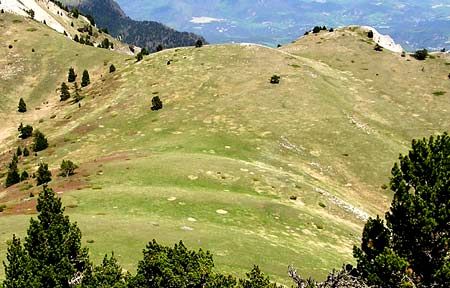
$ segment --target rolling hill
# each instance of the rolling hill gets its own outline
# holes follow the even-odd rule
[[[385,50],[380,52],[373,50],[375,44],[360,27],[351,27],[309,35],[279,49],[252,44],[216,45],[170,49],[148,56],[138,63],[132,55],[78,44],[37,21],[3,12],[0,16],[1,35],[0,64],[0,160],[2,164],[0,182],[4,183],[6,167],[17,147],[30,146],[29,140],[18,140],[17,129],[20,123],[29,124],[48,135],[50,147],[46,150],[20,160],[19,169],[33,173],[41,161],[48,163],[53,173],[51,185],[61,196],[71,218],[77,221],[83,233],[83,239],[97,261],[112,250],[126,269],[132,270],[146,242],[154,238],[163,243],[171,244],[181,239],[191,247],[201,247],[213,251],[219,271],[245,273],[255,263],[281,283],[287,283],[286,268],[293,263],[301,273],[319,278],[346,261],[352,261],[352,246],[359,241],[364,220],[386,210],[392,194],[381,186],[389,181],[389,171],[400,152],[405,152],[412,139],[442,132],[450,127],[450,83],[448,78],[450,59],[448,54],[437,53],[422,61]],[[14,233],[22,236],[34,211],[35,196],[40,190],[31,179],[9,188],[0,187],[0,203],[7,207],[0,215],[0,255],[4,255],[6,241]],[[74,67],[78,74],[88,68],[92,83],[80,92],[84,97],[80,105],[59,101],[59,86],[66,80],[69,67]],[[56,176],[62,159],[70,159],[80,166],[73,178],[66,179]],[[165,106],[161,111],[151,111],[151,100],[157,94]],[[23,114],[16,112],[20,97],[25,99],[29,111]],[[282,78],[279,84],[269,84],[274,73]],[[108,73],[112,63],[118,70]]]

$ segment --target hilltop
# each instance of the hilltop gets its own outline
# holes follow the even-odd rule
[[[201,247],[213,251],[219,271],[243,273],[256,263],[280,282],[286,282],[286,266],[293,263],[303,274],[321,278],[332,268],[338,268],[345,261],[352,261],[352,246],[359,242],[364,219],[386,211],[392,195],[382,187],[399,152],[405,152],[412,138],[419,138],[444,131],[450,127],[450,109],[449,54],[438,53],[422,62],[408,55],[374,50],[375,44],[364,29],[354,27],[308,35],[279,49],[250,44],[234,45],[211,45],[164,50],[146,57],[139,62],[131,55],[79,44],[31,19],[5,13],[0,15],[1,34],[0,67],[0,117],[3,124],[0,130],[2,168],[6,166],[17,146],[30,144],[17,139],[17,128],[21,122],[32,125],[48,136],[50,148],[20,161],[20,169],[34,172],[40,160],[49,163],[54,178],[50,184],[61,196],[70,216],[79,223],[94,259],[99,260],[112,249],[126,269],[133,270],[143,245],[153,238],[168,245],[181,239],[191,247]],[[41,190],[30,180],[0,191],[0,203],[7,205],[0,217],[0,250],[5,251],[5,241],[14,233],[23,235],[36,199],[29,196]],[[66,80],[69,67],[74,67],[80,78],[83,70],[89,69],[92,84],[82,90],[81,106],[59,101],[59,86]],[[56,176],[62,159],[70,159],[80,166],[77,174],[67,180]],[[151,111],[151,100],[157,94],[165,105],[161,111]],[[24,115],[16,112],[20,96],[25,99],[29,110]],[[270,78],[275,74],[281,77],[280,84],[270,84]],[[117,69],[113,74],[107,70],[112,63]]]

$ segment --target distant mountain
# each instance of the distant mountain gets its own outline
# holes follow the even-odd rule
[[[78,7],[83,13],[92,15],[95,19],[96,23],[99,27],[107,28],[110,34],[116,37],[120,36],[124,42],[142,47],[145,47],[152,51],[156,50],[156,47],[161,44],[166,48],[180,47],[185,46],[193,46],[198,39],[207,42],[204,38],[193,33],[184,32],[180,32],[158,22],[152,21],[136,21],[129,18],[117,3],[112,0],[84,0],[78,1],[74,0],[70,1],[62,1],[69,5]]]
[[[432,0],[428,1],[410,0],[384,0],[376,1],[362,0],[358,1],[342,0],[213,0],[206,1],[200,0],[117,0],[126,13],[134,19],[151,19],[165,23],[177,29],[198,32],[207,37],[210,42],[219,43],[235,41],[240,42],[255,42],[274,46],[279,43],[288,43],[295,39],[305,31],[316,25],[339,26],[354,25],[368,25],[377,28],[381,33],[390,35],[405,48],[410,50],[422,48],[440,49],[444,47],[450,48],[450,2],[446,0]]]

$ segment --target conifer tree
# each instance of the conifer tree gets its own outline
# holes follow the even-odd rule
[[[43,185],[49,183],[51,180],[51,173],[48,168],[48,164],[41,162],[39,165],[36,175],[37,186]]]
[[[109,70],[110,73],[112,73],[116,71],[116,67],[112,64],[111,63]]]
[[[85,87],[89,85],[90,83],[90,78],[89,74],[87,70],[84,70],[83,72],[81,84],[81,87]]]
[[[16,184],[20,182],[20,176],[17,165],[18,165],[18,160],[17,155],[14,155],[12,160],[10,164],[9,164],[7,176],[5,183],[5,187],[9,187]]]
[[[34,140],[33,147],[33,151],[36,152],[42,151],[48,148],[48,141],[44,134],[38,130],[36,130],[36,131],[34,134]]]
[[[5,275],[4,288],[28,288],[53,287],[68,288],[77,274],[82,274],[90,267],[87,248],[81,248],[81,232],[76,224],[72,224],[67,216],[64,216],[64,209],[60,200],[50,188],[44,187],[38,198],[37,203],[38,219],[31,219],[29,228],[23,246],[19,239],[14,236],[7,249],[7,260],[4,264],[5,270]]]
[[[33,131],[33,127],[29,125],[23,126],[23,124],[22,122],[18,128],[19,134],[19,138],[24,139],[26,139],[32,136]]]
[[[16,155],[19,157],[23,155],[23,152],[20,146],[19,145],[16,151]]]
[[[23,98],[20,98],[18,106],[18,112],[23,113],[25,113],[27,110],[26,104]]]
[[[450,231],[449,227],[450,219],[449,207],[450,167],[450,136],[445,133],[439,136],[421,140],[413,140],[411,149],[407,156],[400,155],[400,164],[396,163],[392,169],[390,187],[394,194],[390,210],[386,215],[386,226],[380,218],[368,220],[364,230],[361,248],[354,248],[354,254],[358,264],[358,270],[369,284],[384,287],[400,287],[406,285],[420,287],[447,287],[450,282],[450,266],[449,262],[450,248]]]
[[[77,77],[77,74],[76,76],[75,71],[73,67],[71,67],[70,69],[69,67],[68,78],[68,82],[71,83],[75,82]]]
[[[28,172],[24,170],[21,174],[20,177],[20,181],[24,181],[28,179],[29,177],[29,176]]]
[[[26,146],[23,150],[23,155],[24,157],[28,157],[30,154],[30,153],[27,147]]]
[[[60,173],[59,175],[64,177],[68,177],[75,174],[75,170],[79,167],[70,160],[63,160],[60,167]]]
[[[60,101],[65,101],[70,98],[71,94],[70,96],[69,88],[65,82],[64,81],[61,85],[61,88]]]

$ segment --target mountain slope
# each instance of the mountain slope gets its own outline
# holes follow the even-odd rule
[[[193,33],[179,32],[160,23],[152,21],[136,21],[126,16],[117,3],[112,0],[92,0],[74,1],[62,1],[64,2],[79,7],[80,11],[94,16],[98,26],[108,28],[109,33],[117,37],[120,37],[124,42],[142,47],[146,47],[151,51],[155,51],[157,46],[161,44],[166,48],[189,46],[194,46],[196,41],[200,39],[204,42],[206,42],[204,38]]]
[[[352,261],[352,245],[358,243],[364,218],[384,212],[390,201],[391,193],[380,187],[388,181],[389,171],[399,152],[405,152],[411,139],[441,132],[450,127],[449,106],[448,55],[438,54],[422,62],[387,51],[379,52],[372,50],[375,44],[357,27],[303,37],[291,45],[278,49],[254,45],[225,45],[172,49],[153,54],[136,63],[132,57],[76,44],[36,22],[2,13],[0,41],[9,41],[11,35],[18,35],[13,50],[3,47],[0,54],[3,64],[16,72],[8,75],[9,82],[1,82],[2,97],[1,160],[4,168],[18,145],[30,145],[17,139],[15,130],[21,122],[32,124],[49,136],[50,149],[21,161],[20,168],[33,172],[40,161],[48,162],[53,172],[51,186],[61,195],[71,217],[79,223],[94,259],[101,260],[104,254],[113,250],[126,269],[133,269],[146,242],[153,238],[164,243],[172,243],[181,239],[191,247],[202,247],[213,251],[219,271],[243,273],[256,263],[281,282],[286,282],[286,267],[290,264],[297,266],[302,274],[321,278],[332,268],[339,268],[344,261]],[[0,250],[12,233],[23,234],[34,203],[29,194],[40,190],[29,186],[33,179],[10,188],[0,190],[0,202],[8,206],[0,217]],[[92,72],[92,84],[81,91],[85,97],[80,106],[58,102],[57,89],[71,65],[79,72],[86,67]],[[56,176],[62,159],[74,160],[80,167],[77,174],[68,180]],[[23,116],[15,112],[18,97],[25,97],[30,110]],[[152,99],[156,94],[162,99],[165,108],[157,112],[150,109]],[[38,58],[30,56],[30,48],[39,45],[46,48]],[[280,85],[269,84],[270,77],[275,74],[281,75]],[[117,71],[109,75],[105,63],[117,65]],[[13,53],[18,61],[8,62]],[[51,67],[51,73],[45,73],[44,67]],[[27,34],[33,28],[39,31]]]
[[[165,23],[177,29],[198,32],[205,36],[211,43],[242,42],[255,42],[275,46],[280,43],[289,43],[299,35],[317,25],[338,27],[349,25],[369,25],[378,29],[381,33],[390,35],[406,49],[410,50],[423,48],[440,49],[445,47],[449,50],[450,38],[450,6],[447,1],[423,1],[415,0],[401,1],[387,0],[381,1],[319,0],[315,1],[307,0],[268,0],[260,1],[238,0],[229,1],[217,0],[183,0],[172,1],[160,0],[117,0],[125,12],[134,19],[140,20],[151,19]]]

